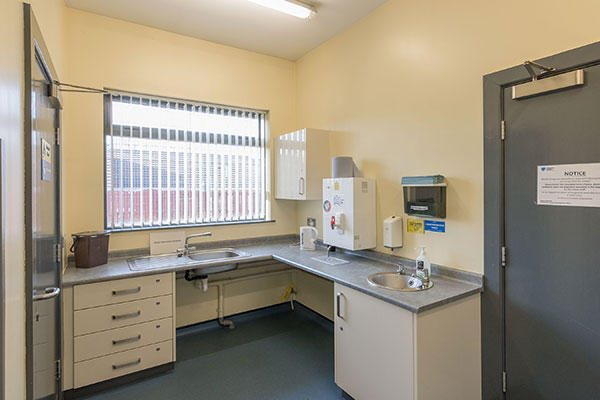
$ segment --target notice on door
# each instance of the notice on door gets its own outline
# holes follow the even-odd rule
[[[52,171],[52,149],[50,145],[46,140],[42,138],[41,141],[41,180],[46,181],[51,181]]]
[[[537,205],[543,205],[585,207],[600,207],[600,163],[590,163],[588,164],[571,164],[538,166],[537,177]]]

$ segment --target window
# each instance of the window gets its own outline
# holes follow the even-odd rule
[[[107,229],[122,230],[157,227],[267,220],[266,188],[265,112],[224,106],[122,93],[105,94],[105,224]]]

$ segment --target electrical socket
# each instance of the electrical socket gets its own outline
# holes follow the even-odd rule
[[[312,227],[316,227],[316,218],[308,217],[307,220],[307,225]]]

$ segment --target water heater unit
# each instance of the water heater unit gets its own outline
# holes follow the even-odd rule
[[[323,240],[325,244],[351,250],[371,249],[376,247],[376,183],[375,179],[359,178],[332,178],[323,180]]]

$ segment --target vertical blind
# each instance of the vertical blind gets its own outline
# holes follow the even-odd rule
[[[119,93],[105,94],[105,224],[107,229],[123,229],[261,220],[266,220],[265,112],[185,101]]]

